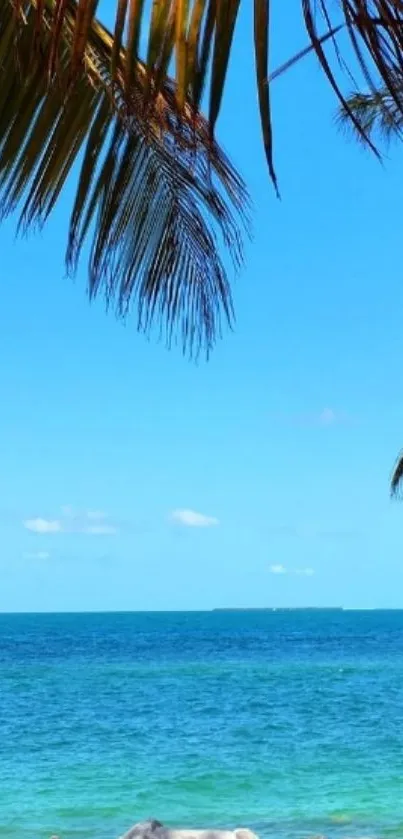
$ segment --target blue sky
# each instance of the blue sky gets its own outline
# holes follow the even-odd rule
[[[0,311],[2,408],[0,415],[0,610],[195,609],[218,606],[341,605],[353,607],[403,607],[403,506],[388,500],[389,473],[403,441],[403,403],[400,386],[403,357],[403,289],[400,250],[400,210],[401,148],[393,148],[384,167],[334,128],[335,101],[312,58],[276,82],[274,97],[276,160],[283,201],[277,202],[269,182],[260,141],[250,53],[250,22],[246,15],[238,35],[229,92],[220,121],[220,139],[248,182],[254,203],[254,239],[247,249],[246,267],[235,284],[236,330],[218,345],[209,363],[193,364],[136,333],[133,321],[123,326],[98,303],[90,307],[85,296],[85,264],[74,283],[65,278],[63,260],[71,185],[43,235],[15,241],[15,218],[0,227],[2,303]],[[274,59],[279,63],[304,42],[299,27],[286,40],[282,18]]]

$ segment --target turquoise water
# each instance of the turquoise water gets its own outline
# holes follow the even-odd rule
[[[275,613],[40,615],[0,615],[0,836],[10,839],[33,839],[57,833],[64,839],[114,839],[134,822],[153,816],[164,822],[190,826],[249,826],[264,838],[299,839],[321,834],[330,837],[403,837],[403,612]]]

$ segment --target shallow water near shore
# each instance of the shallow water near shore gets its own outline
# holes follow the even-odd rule
[[[179,614],[0,615],[0,836],[9,839],[48,839],[55,832],[64,839],[114,839],[134,822],[153,816],[168,824],[187,826],[249,826],[265,839],[304,839],[315,836],[345,839],[356,837],[403,837],[403,612],[316,612],[185,613]]]

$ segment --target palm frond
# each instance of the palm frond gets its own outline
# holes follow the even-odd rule
[[[116,11],[109,70],[114,81],[121,79],[128,107],[134,87],[141,86],[143,93],[143,106],[147,111],[166,86],[168,68],[173,68],[172,102],[178,121],[182,120],[189,107],[198,112],[204,91],[208,103],[208,122],[213,137],[227,83],[227,73],[240,9],[243,4],[254,10],[254,47],[258,96],[264,144],[271,177],[276,185],[273,155],[273,139],[270,97],[270,0],[208,0],[153,0],[151,17],[146,0],[116,0]],[[334,69],[324,50],[323,43],[331,32],[337,63],[346,65],[336,44],[334,33],[342,26],[347,30],[352,52],[367,80],[370,90],[374,90],[373,75],[378,78],[392,100],[398,113],[402,115],[402,102],[395,84],[403,71],[403,0],[313,0],[300,0],[304,23],[308,38],[308,48],[314,52],[328,81],[359,136],[371,146],[371,139],[341,91]],[[75,11],[72,18],[70,0],[9,0],[13,5],[16,30],[20,27],[29,6],[35,8],[35,36],[32,43],[32,51],[38,45],[40,34],[40,60],[50,83],[59,75],[60,53],[66,49],[66,28],[70,34],[67,59],[68,73],[63,65],[63,79],[75,83],[86,61],[86,53],[92,37],[98,0],[74,0]],[[148,29],[148,47],[144,62],[139,61],[140,31]]]
[[[398,459],[392,476],[391,483],[391,495],[396,497],[402,487],[403,475],[403,454],[401,454]]]
[[[363,135],[373,137],[375,142],[379,139],[388,143],[394,138],[402,139],[403,125],[403,108],[396,106],[396,95],[400,99],[403,107],[403,75],[400,84],[396,79],[395,97],[391,96],[389,90],[383,87],[368,93],[354,92],[347,98],[349,108],[354,114],[362,129],[361,135],[354,130],[355,135],[360,139]],[[337,114],[337,121],[342,128],[351,128],[351,121],[345,108],[341,108]]]
[[[41,40],[37,41],[40,57],[30,65],[27,58],[38,35],[38,8],[28,0],[19,7],[25,23],[18,29],[18,49],[13,50],[15,5],[6,1],[0,10],[0,218],[21,207],[20,228],[45,224],[72,169],[81,160],[77,193],[71,219],[67,256],[68,268],[75,270],[87,238],[92,238],[89,261],[89,291],[91,298],[103,290],[109,303],[115,302],[118,314],[126,315],[132,299],[138,306],[138,328],[148,331],[156,321],[169,343],[178,338],[188,353],[209,352],[221,330],[222,319],[232,322],[233,308],[227,274],[219,252],[223,240],[236,266],[242,261],[242,222],[246,220],[248,200],[244,184],[214,140],[204,119],[193,110],[185,110],[179,122],[171,80],[167,79],[150,107],[144,108],[144,73],[127,98],[124,76],[120,68],[112,80],[110,69],[114,44],[109,32],[93,21],[89,33],[83,20],[86,38],[81,70],[71,83],[71,44],[77,33],[75,1],[64,2],[62,34],[58,43],[57,74],[50,85],[43,71]],[[51,14],[47,19],[46,38],[57,24]]]

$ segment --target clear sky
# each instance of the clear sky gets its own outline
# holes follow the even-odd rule
[[[193,609],[227,606],[331,605],[403,607],[403,506],[388,500],[388,481],[394,460],[403,442],[403,398],[400,390],[403,362],[403,289],[401,259],[401,148],[393,148],[384,167],[334,128],[335,102],[312,57],[276,82],[274,93],[276,160],[283,201],[277,202],[269,182],[260,141],[250,49],[250,21],[246,15],[237,39],[229,93],[220,122],[219,137],[248,182],[254,203],[254,239],[247,249],[246,266],[235,285],[236,331],[225,336],[208,363],[194,364],[137,334],[130,319],[124,327],[98,303],[90,307],[86,298],[84,263],[74,284],[64,277],[63,261],[71,186],[42,236],[15,241],[15,219],[0,227],[1,268],[0,555],[0,610]],[[281,61],[304,42],[299,26],[285,38],[285,20],[279,19],[275,61]]]

